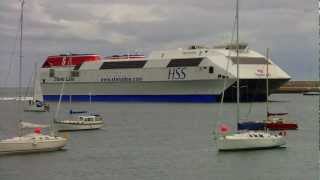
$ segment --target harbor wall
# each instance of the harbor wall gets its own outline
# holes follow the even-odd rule
[[[320,92],[320,81],[289,81],[283,85],[277,90],[273,93],[296,93],[313,92]]]

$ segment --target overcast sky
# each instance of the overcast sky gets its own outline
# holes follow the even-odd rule
[[[72,52],[73,53],[98,53],[106,56],[114,54],[138,51],[148,55],[152,50],[156,50],[186,47],[191,44],[200,44],[211,46],[230,41],[235,11],[235,0],[91,0],[26,0],[24,18],[23,66],[24,84],[28,84],[33,70],[34,62],[42,63],[48,55]],[[272,59],[296,80],[317,79],[317,57],[318,25],[317,2],[309,0],[241,0],[240,5],[240,40],[249,43],[250,48],[263,54],[267,47],[271,48]],[[9,85],[16,83],[18,61],[16,36],[18,29],[20,7],[19,0],[0,0],[0,52],[1,56],[0,77],[1,86],[3,86],[10,66],[10,60],[13,64],[9,80],[4,84]]]

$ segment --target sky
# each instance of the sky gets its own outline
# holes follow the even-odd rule
[[[138,52],[148,55],[152,50],[162,50],[182,48],[194,44],[212,46],[231,41],[235,11],[235,0],[116,0],[26,0],[24,12],[23,37],[23,85],[29,85],[35,62],[40,66],[48,55],[68,53],[96,53],[105,56]],[[264,54],[266,48],[270,48],[273,61],[289,74],[293,80],[316,80],[318,69],[318,10],[318,5],[316,1],[306,0],[240,0],[240,41],[248,43],[250,48]],[[0,86],[13,86],[17,84],[18,58],[18,41],[20,5],[19,0],[0,0],[0,7]]]

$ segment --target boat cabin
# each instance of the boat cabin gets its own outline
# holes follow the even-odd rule
[[[101,117],[100,116],[90,115],[88,116],[79,116],[79,121],[88,122],[101,121]]]

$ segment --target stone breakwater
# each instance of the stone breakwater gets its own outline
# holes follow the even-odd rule
[[[313,92],[320,92],[320,81],[290,81],[288,82],[282,86],[277,90],[276,89],[275,93],[296,93]]]

